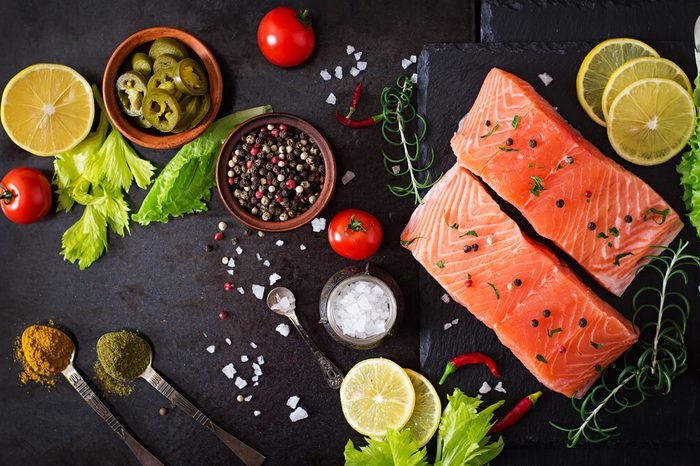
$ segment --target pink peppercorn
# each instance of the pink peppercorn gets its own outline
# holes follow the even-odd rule
[[[255,192],[255,196],[257,199],[261,199],[263,197],[263,193],[261,191],[257,191]]]
[[[473,284],[471,279],[469,279],[465,281],[465,287],[472,287],[472,283]]]
[[[230,282],[226,282],[223,287],[225,291],[230,291],[233,287],[233,286]]]
[[[561,346],[558,351],[560,352],[558,353],[564,353],[566,352],[566,348],[563,346]]]
[[[290,179],[286,181],[286,187],[289,189],[294,189],[296,186],[296,184],[294,180]]]
[[[288,129],[286,125],[282,124],[280,124],[279,127],[280,130],[285,131]]]
[[[232,186],[234,185],[234,178],[230,178],[232,177],[228,178],[228,184]]]
[[[229,313],[226,311],[222,311],[219,313],[219,317],[222,321],[223,320],[229,317]]]
[[[279,130],[277,129],[273,129],[271,132],[271,133],[273,137],[277,137],[279,133]]]
[[[279,158],[277,156],[273,156],[275,157],[272,157],[271,162],[276,165],[279,161]]]
[[[250,154],[254,156],[258,154],[259,150],[257,147],[252,147],[250,151]]]
[[[214,236],[214,240],[218,241],[223,239],[224,236],[222,232],[217,232]]]
[[[592,192],[590,190],[586,190],[588,191],[585,191],[584,196],[587,198],[591,198],[592,196]]]

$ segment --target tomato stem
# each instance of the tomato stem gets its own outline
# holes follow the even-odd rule
[[[296,16],[297,18],[303,26],[308,30],[311,26],[311,20],[309,16],[309,10],[299,10],[299,12]]]
[[[0,182],[0,199],[7,205],[9,205],[14,197],[15,197],[13,193],[3,185]]]

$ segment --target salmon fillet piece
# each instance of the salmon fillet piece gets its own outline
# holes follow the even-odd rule
[[[478,180],[467,170],[455,164],[430,191],[413,214],[401,237],[402,243],[451,296],[496,333],[498,337],[539,381],[550,389],[568,396],[582,396],[600,375],[600,370],[610,364],[638,339],[632,324],[579,280],[577,276],[549,250],[524,235],[516,223],[504,213]],[[479,245],[476,251],[464,252],[465,245]],[[469,287],[464,284],[468,278],[472,281]],[[543,315],[544,310],[549,310],[549,318]],[[533,319],[539,322],[533,327]]]
[[[649,261],[645,256],[658,254],[659,250],[648,248],[652,245],[667,246],[682,229],[683,224],[677,213],[647,184],[603,154],[575,130],[526,81],[494,67],[488,74],[470,111],[461,121],[451,143],[459,164],[476,174],[500,196],[520,210],[539,234],[550,239],[585,268],[600,284],[617,296],[621,296],[632,281],[638,268]]]

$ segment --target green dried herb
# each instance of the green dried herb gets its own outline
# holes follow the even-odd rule
[[[105,371],[112,377],[120,381],[129,382],[135,379],[142,374],[149,364],[151,355],[148,343],[135,333],[125,330],[105,334],[98,340],[96,348],[98,357],[101,364]]]

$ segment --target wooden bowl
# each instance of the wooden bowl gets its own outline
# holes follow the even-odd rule
[[[294,115],[279,113],[270,113],[251,118],[234,130],[229,136],[223,145],[218,158],[216,168],[216,179],[219,195],[227,209],[238,221],[252,229],[268,232],[283,232],[298,228],[308,223],[319,215],[329,202],[334,191],[336,182],[336,167],[333,152],[328,142],[322,134],[308,122]],[[324,160],[325,170],[324,184],[316,202],[300,215],[289,220],[281,222],[265,221],[253,215],[240,205],[233,195],[233,187],[228,184],[228,162],[239,140],[252,130],[270,124],[283,124],[300,130],[309,135],[316,143]]]
[[[210,49],[194,36],[182,30],[168,27],[153,27],[137,32],[122,42],[113,53],[108,62],[103,75],[102,90],[106,110],[112,122],[123,135],[135,143],[141,146],[154,149],[170,149],[179,147],[191,141],[203,133],[215,119],[220,107],[222,98],[222,77],[220,68]],[[211,104],[209,112],[199,124],[190,130],[176,134],[163,133],[158,135],[156,130],[151,131],[142,129],[135,125],[121,110],[115,88],[116,78],[124,71],[123,64],[134,52],[145,48],[145,44],[149,43],[160,37],[169,37],[178,40],[194,52],[204,66],[208,75]]]

